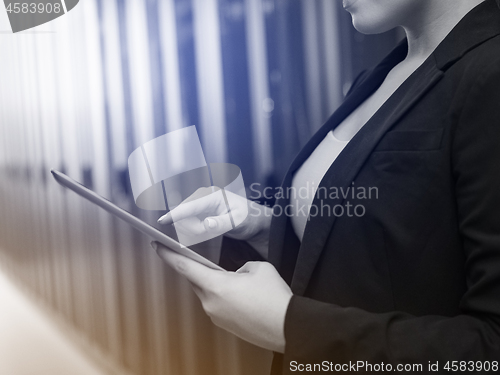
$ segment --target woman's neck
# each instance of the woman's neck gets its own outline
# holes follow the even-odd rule
[[[440,0],[425,2],[429,5],[419,10],[419,14],[414,15],[407,25],[401,25],[405,31],[408,41],[408,53],[406,61],[422,61],[426,59],[466,14],[485,0]]]

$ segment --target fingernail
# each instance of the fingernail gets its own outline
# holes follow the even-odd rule
[[[151,242],[151,244],[152,248],[156,251],[158,247],[157,243],[155,241]]]
[[[217,226],[217,221],[215,219],[211,218],[206,218],[205,220],[206,226],[210,229],[215,229]]]
[[[163,224],[171,224],[171,215],[169,212],[158,219],[158,223]]]

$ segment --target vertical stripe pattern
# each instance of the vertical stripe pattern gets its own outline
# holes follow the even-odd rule
[[[257,182],[256,191],[278,185],[289,163],[300,148],[342,100],[342,86],[352,80],[350,56],[345,57],[345,40],[355,39],[347,28],[336,1],[324,0],[84,0],[65,16],[26,32],[11,35],[6,14],[0,12],[0,202],[0,267],[61,319],[83,348],[112,374],[229,375],[266,374],[269,370],[271,354],[252,346],[213,326],[187,282],[164,265],[149,246],[149,239],[53,182],[49,168],[59,169],[153,225],[162,212],[145,212],[134,205],[127,170],[127,155],[146,142],[165,133],[196,124],[208,162],[230,162],[240,166],[247,187]],[[172,228],[160,228],[174,237]]]

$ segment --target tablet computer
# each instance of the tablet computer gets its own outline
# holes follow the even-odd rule
[[[63,173],[52,169],[51,172],[57,182],[63,186],[70,189],[76,193],[110,213],[131,225],[143,233],[176,252],[200,263],[210,268],[218,270],[225,271],[224,269],[170,237],[143,221],[94,192]]]

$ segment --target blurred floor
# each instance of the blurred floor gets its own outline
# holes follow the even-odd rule
[[[105,373],[101,370],[84,355],[75,344],[70,341],[58,328],[50,318],[31,301],[0,271],[0,375],[104,375]]]

